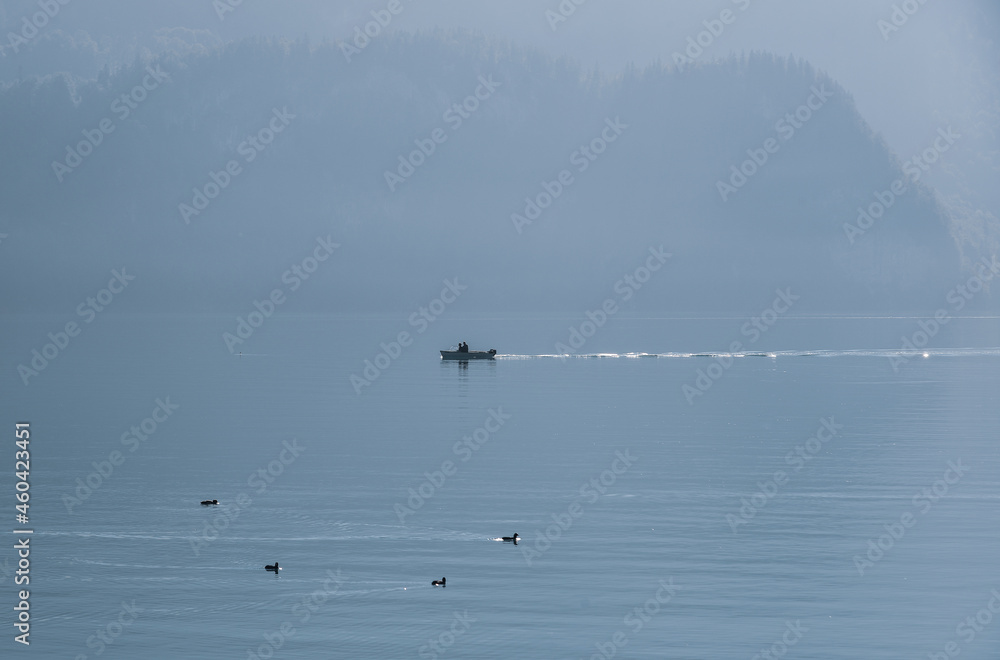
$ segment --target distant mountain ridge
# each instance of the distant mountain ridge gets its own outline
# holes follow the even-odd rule
[[[317,237],[329,236],[343,247],[294,301],[298,311],[407,311],[450,277],[469,284],[464,310],[587,310],[599,305],[621,278],[643,264],[650,249],[662,246],[674,257],[630,304],[635,311],[751,310],[791,285],[803,312],[933,308],[963,278],[958,249],[932,193],[909,175],[868,128],[843,88],[802,61],[760,52],[678,70],[658,64],[610,78],[500,41],[462,32],[382,35],[348,62],[337,44],[248,39],[202,53],[162,56],[85,83],[59,76],[19,81],[0,91],[2,170],[5,204],[0,222],[27,251],[48,250],[53,259],[39,277],[53,295],[42,300],[18,290],[15,274],[28,263],[20,251],[3,259],[5,309],[65,309],[80,297],[70,284],[84,274],[132,264],[144,296],[127,303],[148,310],[238,310],[269,292],[275,277],[305,256]],[[860,235],[845,228],[869,214]]]

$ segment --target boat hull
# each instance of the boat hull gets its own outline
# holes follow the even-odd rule
[[[461,361],[476,360],[493,360],[495,356],[495,352],[481,351],[473,351],[465,352],[440,350],[442,360],[457,360]]]

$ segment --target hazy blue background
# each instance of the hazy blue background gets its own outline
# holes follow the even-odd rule
[[[444,276],[469,279],[477,310],[582,310],[595,292],[635,269],[648,247],[663,244],[674,254],[675,278],[661,278],[644,298],[649,309],[732,311],[760,291],[796,284],[809,311],[933,310],[979,259],[997,252],[997,7],[988,2],[927,3],[885,40],[877,22],[891,19],[893,3],[851,3],[820,7],[742,2],[583,4],[553,31],[545,17],[558,3],[410,4],[349,63],[342,50],[382,3],[242,5],[220,19],[210,2],[179,3],[156,9],[125,2],[69,3],[29,42],[4,45],[0,179],[7,192],[0,222],[5,312],[73,310],[113,267],[129,266],[142,293],[121,298],[114,311],[239,311],[271,290],[284,271],[307,255],[314,237],[329,234],[345,248],[323,268],[324,285],[303,286],[290,304],[297,311],[389,310],[416,307]],[[510,218],[566,167],[576,181],[533,225],[517,233]],[[234,158],[243,171],[191,224],[185,224],[178,209]],[[771,137],[782,149],[724,203],[716,186]],[[901,177],[908,188],[866,234],[851,243],[843,228]],[[438,128],[449,138],[393,193],[384,176]],[[578,174],[570,156],[617,116],[629,127],[586,171]],[[60,183],[52,167],[106,118],[116,129]],[[276,107],[296,117],[251,164],[239,154],[239,144],[265,127]],[[693,65],[678,73],[672,59],[727,9],[732,20]],[[833,95],[790,140],[775,129],[777,121],[806,102],[815,84]],[[479,76],[492,76],[500,85],[457,130],[444,112],[476,91]],[[932,146],[942,130],[961,136],[914,183],[906,179],[905,162]],[[124,119],[112,105],[145,77],[148,64],[169,75]],[[4,31],[21,29],[32,2],[6,2],[2,11]],[[21,270],[32,269],[32,287],[19,286]],[[469,251],[469,240],[490,244],[490,250]],[[36,254],[50,255],[44,268],[37,267]]]
[[[7,429],[26,419],[32,426],[32,649],[5,639],[3,647],[44,657],[246,657],[286,621],[297,629],[273,657],[431,657],[423,645],[447,631],[457,611],[477,619],[441,657],[590,657],[620,629],[629,637],[614,657],[751,658],[797,620],[809,629],[787,658],[926,657],[955,641],[965,658],[996,658],[1000,634],[992,613],[972,640],[960,625],[987,605],[997,582],[998,303],[990,272],[1000,250],[997,137],[1000,126],[1000,10],[995,2],[585,2],[553,29],[547,16],[560,2],[411,2],[359,53],[344,50],[386,2],[247,2],[220,16],[210,0],[151,5],[120,0],[70,1],[35,34],[17,38],[38,3],[0,2],[0,406]],[[393,509],[499,406],[513,417],[417,512],[401,524]],[[830,415],[846,427],[736,534],[726,521]],[[527,563],[522,551],[626,448],[641,457],[539,560]],[[165,396],[181,407],[84,502],[66,506],[76,487]],[[916,511],[917,523],[861,576],[852,559],[904,513]],[[225,516],[197,503],[214,497],[231,507],[242,492],[254,502],[196,555],[190,543]],[[623,618],[671,577],[682,590],[637,633]],[[912,499],[959,459],[972,469],[924,514]],[[497,362],[464,365],[440,362],[438,351],[462,341],[501,353]],[[307,449],[261,493],[252,478],[295,438]],[[777,147],[737,191],[721,196],[717,186],[772,139]],[[574,177],[530,225],[511,220],[565,171]],[[93,638],[132,600],[144,611],[100,654]],[[439,142],[404,181],[389,185],[385,174],[436,134]],[[339,569],[342,585],[303,622],[299,606]],[[223,189],[188,224],[180,208],[215,180]],[[889,207],[863,234],[844,230],[876,202]],[[0,556],[5,608],[13,605],[12,549]],[[66,155],[102,125],[113,127],[77,162]],[[695,62],[678,67],[675,57],[700,35],[706,46]],[[591,161],[579,152],[603,133],[611,142]],[[895,32],[882,27],[903,4],[914,11]],[[526,539],[518,549],[489,539],[517,531]],[[13,501],[13,452],[0,485]],[[809,119],[791,129],[787,117],[810,102]],[[709,40],[707,31],[726,9],[733,20]],[[278,579],[261,569],[276,559],[286,568]]]

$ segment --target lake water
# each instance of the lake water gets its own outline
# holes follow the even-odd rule
[[[231,354],[221,336],[236,329],[233,316],[106,315],[98,318],[24,387],[15,369],[69,319],[43,316],[5,318],[4,405],[9,445],[0,482],[13,529],[13,423],[31,422],[31,649],[13,642],[12,534],[2,555],[8,625],[3,647],[47,658],[753,658],[763,650],[789,658],[926,658],[957,649],[964,659],[997,657],[1000,595],[1000,322],[996,318],[954,319],[918,354],[899,359],[900,338],[919,330],[916,318],[783,317],[754,343],[737,314],[700,319],[616,317],[585,340],[581,357],[551,357],[583,318],[448,316],[420,333],[403,318],[274,315]],[[436,352],[465,339],[474,349],[498,348],[496,362],[443,363]],[[365,360],[388,366],[356,394],[350,376],[364,377]],[[413,336],[396,359],[376,357],[403,330]],[[743,342],[738,356],[710,355],[735,341]],[[516,532],[523,538],[518,545],[490,540]],[[283,568],[278,577],[262,569],[276,560]],[[198,501],[218,498],[221,507],[201,507]]]

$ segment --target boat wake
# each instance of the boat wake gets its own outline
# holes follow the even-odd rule
[[[587,358],[628,359],[651,358],[669,359],[704,358],[768,358],[772,359],[808,357],[826,358],[845,357],[910,357],[1000,357],[1000,347],[997,348],[958,348],[924,349],[916,351],[900,349],[863,349],[817,350],[752,351],[732,352],[679,352],[657,353],[634,352],[614,353],[547,354],[531,355],[509,354],[496,354],[496,360],[541,359],[551,358],[564,359],[583,359]]]

